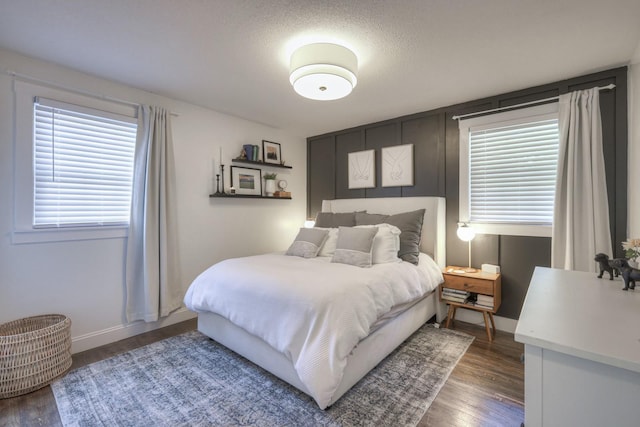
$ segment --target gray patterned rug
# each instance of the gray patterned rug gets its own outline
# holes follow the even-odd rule
[[[72,371],[51,385],[64,426],[357,426],[415,426],[427,410],[457,363],[473,340],[468,334],[425,325],[382,362],[329,409],[322,411],[311,398],[196,331],[169,338]]]

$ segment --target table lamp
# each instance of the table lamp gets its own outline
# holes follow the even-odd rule
[[[464,268],[464,272],[474,272],[477,270],[471,267],[471,242],[474,238],[476,233],[467,223],[459,222],[457,230],[457,235],[460,240],[468,242],[468,268]]]

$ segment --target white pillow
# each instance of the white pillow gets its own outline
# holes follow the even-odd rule
[[[354,227],[356,228],[368,228],[377,227],[378,231],[373,241],[372,258],[372,264],[378,264],[403,261],[398,256],[398,252],[400,249],[400,237],[401,231],[398,227],[385,223],[372,225],[362,225]]]
[[[331,228],[313,227],[322,230],[328,230],[328,236],[321,248],[317,256],[322,257],[330,257],[334,255],[337,244],[339,228]]]

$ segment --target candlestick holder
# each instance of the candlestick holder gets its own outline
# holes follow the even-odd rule
[[[224,190],[224,164],[220,164],[221,174],[220,172],[222,184],[222,190],[220,193],[220,195],[226,195],[225,191]]]
[[[220,190],[220,174],[216,174],[216,192],[213,194],[217,196],[221,195]]]

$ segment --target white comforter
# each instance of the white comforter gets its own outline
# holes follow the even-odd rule
[[[194,280],[187,292],[184,301],[189,309],[197,312],[206,311],[217,313],[254,335],[259,337],[290,359],[301,381],[322,410],[326,407],[342,378],[348,355],[369,332],[371,326],[394,306],[417,299],[435,288],[443,280],[439,268],[428,256],[421,254],[420,267],[406,262],[378,264],[370,268],[362,268],[330,262],[330,258],[307,259],[279,254],[268,254],[225,260],[207,269]]]

